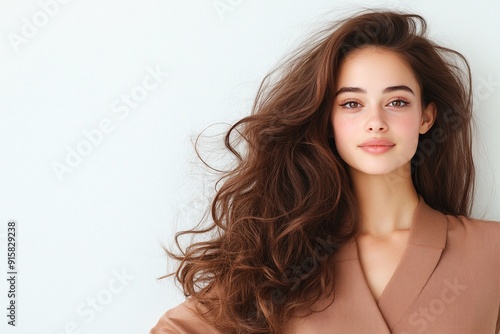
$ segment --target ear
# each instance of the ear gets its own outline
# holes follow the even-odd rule
[[[431,128],[435,121],[437,116],[437,110],[436,106],[434,102],[430,102],[425,108],[422,113],[422,117],[419,132],[420,134],[424,134]]]

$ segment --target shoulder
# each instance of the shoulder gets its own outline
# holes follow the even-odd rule
[[[163,314],[154,328],[152,328],[149,334],[221,334],[221,332],[206,322],[200,314],[200,306],[195,301],[189,298],[187,300]]]
[[[469,252],[479,252],[483,256],[492,258],[500,264],[500,222],[494,221],[471,218],[459,216],[446,215],[448,223],[448,241],[458,243],[466,247]]]
[[[488,220],[478,219],[462,216],[445,215],[448,221],[448,230],[451,231],[457,230],[462,234],[467,237],[479,236],[483,237],[490,236],[500,236],[500,222],[496,221]]]

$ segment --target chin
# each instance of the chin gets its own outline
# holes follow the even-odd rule
[[[406,168],[403,166],[368,166],[357,166],[360,168],[351,167],[355,172],[371,176],[380,176],[378,177],[384,176],[393,179],[400,179],[406,176],[411,176],[406,172]]]

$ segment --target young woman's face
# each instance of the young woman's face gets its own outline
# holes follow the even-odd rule
[[[399,54],[380,48],[368,47],[351,52],[342,62],[337,78],[336,93],[331,118],[336,147],[342,159],[353,169],[367,174],[382,175],[397,171],[400,168],[408,168],[411,160],[417,149],[419,134],[424,133],[432,126],[435,116],[435,109],[432,103],[423,111],[421,103],[421,94],[419,84],[411,68]]]

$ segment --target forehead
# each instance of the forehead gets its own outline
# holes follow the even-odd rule
[[[342,60],[337,74],[336,85],[337,89],[344,86],[359,87],[366,89],[368,93],[381,91],[386,87],[398,85],[409,85],[416,93],[420,94],[420,85],[412,68],[403,56],[396,52],[379,47],[368,46],[351,52]]]

